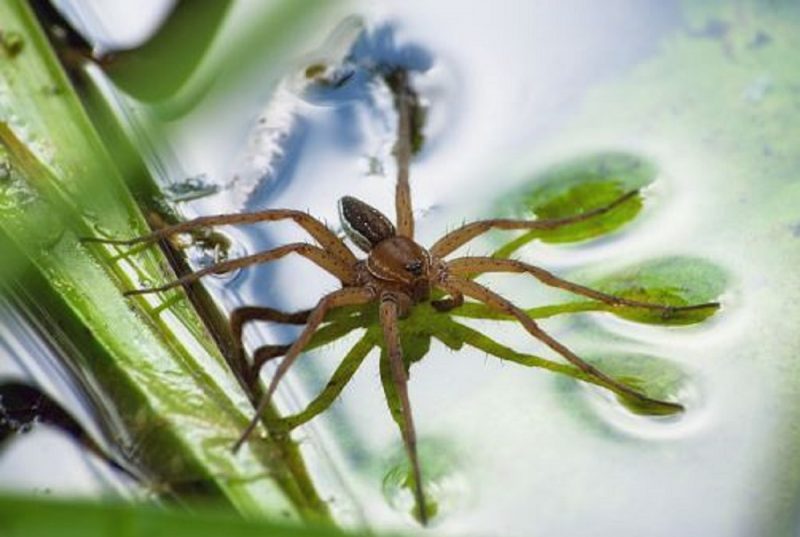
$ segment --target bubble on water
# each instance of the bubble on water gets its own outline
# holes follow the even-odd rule
[[[184,243],[182,247],[192,266],[198,269],[203,269],[244,255],[245,249],[243,245],[226,234],[215,230],[202,230],[190,235],[191,240],[188,244]],[[228,281],[234,279],[241,271],[237,269],[226,272],[213,274],[217,277]]]
[[[471,496],[471,490],[459,456],[444,439],[421,439],[418,443],[419,456],[424,483],[423,488],[426,499],[429,523],[438,523],[467,504]],[[387,463],[382,483],[382,493],[388,504],[397,511],[419,520],[419,510],[415,501],[413,472],[405,450],[399,445]]]

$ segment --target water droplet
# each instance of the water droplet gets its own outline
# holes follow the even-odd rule
[[[183,248],[191,264],[196,267],[201,269],[241,256],[245,249],[237,242],[233,241],[229,236],[221,232],[213,230],[201,230],[191,234],[189,244],[185,242],[179,247]],[[216,276],[229,280],[234,279],[240,270],[235,270],[216,274]]]
[[[166,187],[165,191],[165,195],[168,200],[175,202],[185,202],[194,200],[209,196],[218,193],[220,189],[219,185],[212,183],[204,173],[179,182],[173,183]]]

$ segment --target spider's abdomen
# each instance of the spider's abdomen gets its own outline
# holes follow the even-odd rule
[[[349,196],[345,196],[339,200],[339,214],[344,229],[348,236],[359,248],[368,253],[382,241],[396,235],[395,227],[380,211],[356,198]]]

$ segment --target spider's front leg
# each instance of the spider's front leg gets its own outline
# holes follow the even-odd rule
[[[414,222],[409,180],[410,170],[410,162],[412,154],[413,118],[414,111],[420,108],[417,96],[410,84],[407,71],[403,69],[397,69],[387,75],[386,80],[394,95],[395,107],[398,113],[397,140],[394,151],[398,169],[395,194],[397,234],[412,239],[414,235]]]
[[[307,258],[339,279],[346,284],[352,284],[356,279],[356,273],[353,265],[348,265],[324,249],[305,243],[293,243],[259,253],[218,263],[182,277],[160,286],[149,288],[126,291],[125,296],[160,292],[176,287],[193,283],[206,275],[222,273],[245,267],[277,260],[290,254],[295,253]]]
[[[427,508],[423,488],[421,469],[418,457],[417,442],[407,385],[408,378],[404,362],[400,340],[398,321],[398,305],[395,297],[390,294],[386,294],[381,299],[379,314],[384,337],[391,376],[401,404],[402,416],[401,432],[408,456],[412,466],[415,498],[419,511],[420,524],[427,525],[428,517]]]
[[[636,196],[640,191],[634,190],[626,193],[605,206],[576,215],[557,219],[535,220],[505,219],[495,219],[483,220],[466,224],[448,233],[434,244],[430,250],[432,255],[439,258],[443,258],[473,239],[492,229],[507,230],[554,230],[564,226],[588,220],[606,213],[621,205]]]
[[[528,273],[546,285],[566,290],[573,293],[591,298],[612,306],[623,306],[660,311],[666,316],[680,312],[719,308],[720,304],[717,301],[686,306],[672,306],[628,299],[618,296],[608,294],[558,277],[545,269],[516,260],[508,259],[498,259],[486,257],[463,257],[447,262],[448,269],[451,274],[467,277],[476,276],[480,274],[496,272],[517,273]]]
[[[594,366],[583,360],[573,352],[539,327],[537,323],[522,310],[506,299],[478,283],[451,275],[439,286],[449,292],[460,292],[469,297],[473,298],[502,313],[515,317],[531,335],[538,339],[584,373],[593,377],[601,384],[615,392],[645,404],[659,408],[668,413],[683,411],[683,406],[677,403],[654,399],[607,375]]]
[[[106,239],[91,237],[82,238],[82,242],[89,242],[130,246],[138,244],[148,244],[173,235],[221,225],[251,224],[284,220],[292,220],[306,231],[324,248],[344,263],[351,264],[356,262],[355,256],[339,237],[327,228],[323,223],[309,215],[300,211],[285,209],[269,209],[263,211],[247,213],[205,216],[159,229],[149,234],[131,239]]]

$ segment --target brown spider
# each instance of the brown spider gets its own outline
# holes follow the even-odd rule
[[[444,312],[460,306],[466,296],[483,303],[492,309],[517,319],[528,332],[598,383],[623,396],[672,412],[682,411],[683,407],[677,403],[653,399],[607,375],[582,359],[542,329],[528,314],[508,300],[471,279],[479,274],[495,272],[527,273],[545,284],[612,305],[657,310],[669,315],[681,311],[719,307],[717,302],[679,307],[643,302],[607,294],[560,278],[544,269],[517,260],[486,257],[462,257],[450,260],[444,259],[467,242],[492,229],[511,230],[554,229],[604,214],[636,195],[637,191],[629,192],[604,207],[566,218],[543,220],[492,219],[469,223],[446,234],[427,249],[414,241],[414,224],[409,183],[409,167],[417,101],[405,71],[397,69],[385,77],[394,92],[398,118],[398,138],[394,151],[398,167],[396,190],[396,226],[378,210],[355,198],[347,196],[339,201],[340,217],[347,235],[367,256],[359,260],[339,237],[318,220],[303,212],[286,209],[273,209],[243,214],[207,216],[164,228],[144,236],[128,240],[88,239],[98,242],[128,245],[152,242],[175,234],[218,225],[245,224],[290,219],[307,231],[319,244],[294,243],[240,258],[221,262],[157,287],[128,291],[126,295],[153,293],[192,283],[205,275],[224,272],[278,259],[292,253],[304,256],[340,280],[342,288],[323,296],[313,309],[289,314],[263,307],[245,307],[234,310],[230,323],[243,361],[242,329],[245,323],[256,320],[306,325],[297,339],[289,346],[265,346],[255,352],[247,383],[256,383],[260,366],[269,359],[285,354],[258,404],[253,418],[232,448],[237,451],[253,432],[281,380],[302,352],[330,310],[344,306],[377,302],[391,374],[401,405],[403,420],[401,432],[413,472],[415,497],[421,523],[426,524],[428,516],[417,452],[415,430],[407,389],[407,371],[401,348],[398,321],[406,316],[415,305],[431,300],[432,290],[438,289],[450,297],[430,302],[438,310]]]

